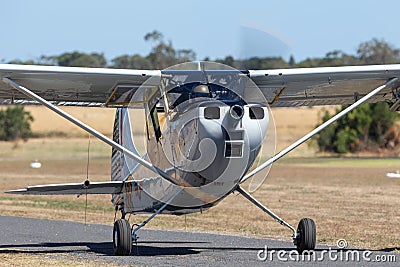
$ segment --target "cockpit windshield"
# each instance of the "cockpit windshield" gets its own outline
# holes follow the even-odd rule
[[[168,105],[171,110],[175,109],[178,105],[182,104],[187,101],[194,100],[198,98],[209,98],[215,100],[220,101],[228,105],[232,105],[241,103],[243,101],[237,94],[230,90],[220,85],[214,84],[204,84],[197,82],[187,83],[183,85],[174,88],[167,92],[167,97]]]

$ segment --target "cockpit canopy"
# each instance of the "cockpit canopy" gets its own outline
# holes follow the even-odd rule
[[[220,101],[227,105],[233,105],[237,104],[241,105],[245,104],[241,97],[234,92],[220,85],[209,83],[211,84],[207,84],[196,82],[192,82],[194,83],[189,83],[178,86],[172,89],[167,92],[167,102],[170,110],[174,109],[178,106],[185,103],[187,100],[190,103],[197,100],[208,98],[213,100]]]

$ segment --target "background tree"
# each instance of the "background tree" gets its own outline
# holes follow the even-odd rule
[[[85,67],[102,68],[107,66],[107,62],[103,54],[95,53],[88,54],[79,52],[75,51],[71,53],[64,53],[58,56],[52,56],[48,57],[44,56],[41,57],[41,63],[47,63],[53,65],[61,66],[76,67]]]
[[[399,117],[398,114],[389,110],[387,103],[383,102],[369,104],[363,104],[338,121],[333,125],[321,132],[317,137],[317,142],[321,151],[328,151],[341,153],[354,152],[364,150],[370,150],[376,147],[388,147],[388,143],[393,142],[387,136],[388,131],[392,128]],[[349,65],[346,63],[361,64],[387,64],[400,62],[400,50],[387,43],[383,40],[373,39],[370,41],[361,43],[357,51],[358,57],[349,56],[339,51],[328,52],[325,58],[313,62],[324,66]],[[330,118],[327,112],[322,117],[323,122]],[[343,106],[342,110],[347,106]],[[394,136],[391,138],[398,138]]]
[[[366,104],[361,105],[356,109],[352,111],[324,130],[319,133],[316,137],[320,151],[342,153],[354,152],[366,150],[373,150],[377,148],[384,148],[392,141],[387,134],[392,128],[399,117],[398,113],[390,111],[386,102],[379,102],[378,103]],[[328,111],[324,111],[322,118],[322,123],[328,120],[331,116]],[[341,108],[336,110],[336,114],[347,107],[346,105]],[[397,136],[393,136],[392,138],[397,138]]]
[[[173,46],[171,41],[167,42],[164,41],[164,37],[161,33],[157,31],[150,32],[144,36],[145,41],[152,42],[155,44],[150,53],[146,58],[149,60],[153,68],[159,69],[163,69],[171,66],[176,64],[195,60],[196,56],[195,51],[188,49],[176,50]]]
[[[9,107],[6,109],[0,110],[0,140],[7,141],[21,139],[27,140],[32,134],[30,126],[31,122],[34,120],[30,113],[30,112],[25,111],[23,106],[17,106],[13,107]]]
[[[7,63],[11,64],[29,65],[34,65],[38,63],[33,60],[22,61],[20,60],[14,60],[10,61]]]
[[[379,40],[375,38],[370,41],[366,42],[360,44],[357,50],[358,57],[363,64],[387,64],[398,63],[400,60],[400,50],[395,48],[383,40]]]
[[[76,51],[53,56],[42,56],[37,60],[14,60],[7,63],[22,64],[55,65],[62,66],[91,67],[103,67],[137,69],[162,69],[179,63],[196,60],[196,55],[194,51],[190,49],[175,49],[171,41],[166,42],[162,33],[155,31],[147,33],[144,37],[145,41],[153,45],[149,54],[144,56],[136,54],[131,55],[125,54],[112,59],[109,64],[102,53],[91,53],[89,54]],[[347,54],[339,50],[333,50],[327,53],[324,57],[316,58],[308,58],[299,62],[295,62],[293,55],[287,61],[281,57],[256,57],[240,60],[236,59],[232,56],[227,56],[222,59],[211,59],[207,56],[204,60],[209,61],[211,60],[225,64],[238,69],[262,69],[285,68],[319,67],[373,64],[383,64],[400,63],[400,50],[396,48],[382,39],[373,38],[369,41],[364,42],[359,45],[355,55]]]
[[[333,50],[333,51],[326,53],[325,57],[321,58],[308,58],[294,65],[294,67],[302,68],[313,67],[333,67],[337,66],[356,65],[360,65],[361,63],[359,59],[355,56],[349,55],[339,50]]]
[[[129,69],[152,69],[153,67],[151,63],[146,57],[142,57],[141,55],[136,54],[132,56],[128,55],[125,55],[115,58],[112,60],[113,64],[112,67],[114,68]]]

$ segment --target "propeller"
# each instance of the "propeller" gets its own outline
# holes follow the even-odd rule
[[[239,53],[239,58],[244,59],[248,59],[253,57],[264,58],[271,58],[276,57],[289,58],[291,50],[290,40],[280,32],[272,28],[257,22],[248,22],[240,24],[240,39],[238,43],[240,44]],[[262,145],[262,148],[257,159],[254,163],[252,169],[257,167],[267,159],[275,155],[276,149],[276,128],[273,113],[273,109],[269,108],[270,124],[265,138]],[[263,183],[268,176],[272,165],[254,176],[246,184],[250,193],[254,193]]]
[[[271,28],[266,26],[259,23],[248,23],[240,25],[239,32],[240,39],[238,43],[239,45],[238,58],[243,59],[248,59],[254,57],[265,58],[272,57],[276,57],[289,58],[291,49],[290,41],[281,33]]]
[[[161,186],[162,190],[146,192],[153,198],[163,202],[174,192],[186,188],[181,192],[187,196],[172,201],[171,205],[182,207],[187,206],[202,206],[206,203],[212,203],[223,197],[231,190],[235,188],[237,179],[244,176],[253,162],[253,167],[257,167],[262,159],[275,155],[275,125],[271,110],[268,106],[264,94],[245,73],[223,64],[212,62],[190,62],[176,65],[162,71],[162,77],[154,77],[146,81],[136,93],[143,94],[142,98],[149,100],[146,106],[146,124],[148,128],[144,134],[147,144],[148,157],[150,161],[176,179],[181,185],[176,185],[163,181]],[[264,124],[255,119],[249,120],[250,107],[245,105],[248,123],[252,124],[251,129],[241,126],[232,127],[223,120],[232,120],[234,124],[241,121],[245,111],[242,106],[247,103],[253,105],[260,105],[266,108],[265,116],[268,116],[268,123]],[[202,122],[198,120],[198,115],[211,118],[204,121],[207,129],[218,132],[222,128],[225,133],[221,139],[196,132]],[[249,191],[254,192],[262,183],[269,173],[270,166],[250,179],[248,183]],[[203,108],[210,105],[209,113],[202,115],[194,107]],[[259,134],[257,144],[249,138],[253,131]],[[244,141],[247,145],[240,150],[240,142]],[[145,176],[142,172],[140,177],[153,177],[154,175]],[[243,130],[243,135],[237,134]],[[216,184],[222,186],[219,190]],[[259,157],[255,158],[259,150]]]

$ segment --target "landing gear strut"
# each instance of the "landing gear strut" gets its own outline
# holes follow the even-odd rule
[[[113,240],[114,254],[121,256],[128,256],[131,254],[132,246],[133,241],[137,242],[138,238],[137,231],[143,227],[157,215],[163,211],[183,189],[180,189],[167,201],[157,210],[148,218],[139,225],[132,229],[129,223],[125,218],[126,213],[123,210],[123,206],[121,209],[122,214],[122,218],[114,222],[113,236]]]
[[[266,207],[242,188],[239,185],[236,190],[241,194],[247,199],[273,218],[274,220],[292,230],[293,234],[293,238],[294,244],[297,248],[298,252],[301,253],[306,250],[314,250],[316,243],[316,228],[315,224],[313,220],[308,218],[303,218],[299,223],[297,232],[295,228],[282,219]]]

